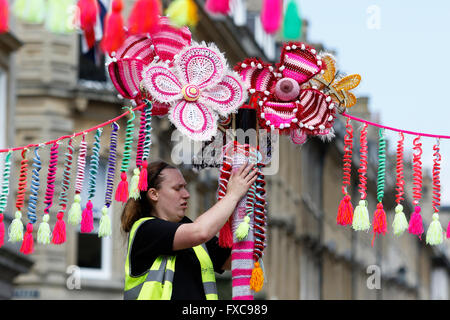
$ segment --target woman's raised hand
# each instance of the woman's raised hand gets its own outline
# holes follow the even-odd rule
[[[230,196],[234,197],[239,201],[247,192],[251,186],[256,180],[258,175],[257,176],[258,171],[253,164],[248,162],[243,165],[236,171],[232,173],[228,182],[227,186],[227,190],[226,194]]]

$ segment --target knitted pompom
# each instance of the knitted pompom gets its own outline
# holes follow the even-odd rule
[[[397,236],[401,236],[404,232],[406,230],[407,230],[409,225],[405,215],[403,211],[403,206],[399,204],[399,205],[396,206],[395,211],[395,215],[394,220],[392,225],[394,234]]]
[[[106,237],[111,235],[112,233],[110,217],[108,215],[108,209],[105,205],[102,209],[102,216],[100,220],[99,227],[98,236],[101,237]]]
[[[15,215],[15,219],[12,221],[10,226],[9,227],[9,241],[12,242],[18,242],[23,240],[23,231],[24,227],[22,221],[21,222],[22,215],[20,211],[16,211]]]
[[[370,229],[370,221],[369,214],[367,206],[367,201],[365,200],[360,200],[359,205],[355,208],[353,217],[352,228],[356,231],[366,231]]]
[[[39,244],[48,244],[50,243],[51,233],[50,227],[48,223],[49,219],[49,215],[47,214],[46,213],[43,217],[43,221],[40,224],[38,229],[37,240]]]
[[[439,220],[439,215],[438,213],[434,213],[432,218],[433,220],[430,225],[427,231],[426,238],[426,243],[432,245],[438,245],[442,243],[443,241],[443,230],[441,224]]]
[[[81,200],[81,196],[78,194],[76,194],[74,198],[74,201],[69,211],[68,216],[68,223],[72,225],[78,225],[81,221],[81,213],[82,215],[80,202]]]
[[[414,212],[411,217],[408,229],[408,232],[415,235],[419,236],[420,240],[424,231],[422,217],[420,213],[421,209],[419,206],[416,206]]]

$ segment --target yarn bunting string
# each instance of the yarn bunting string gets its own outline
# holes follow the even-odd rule
[[[353,129],[349,119],[347,119],[346,128],[346,134],[344,138],[344,145],[343,168],[343,178],[342,193],[344,194],[344,198],[342,199],[338,209],[337,224],[345,226],[346,225],[351,225],[353,221],[353,208],[350,195],[349,196],[347,188],[351,183],[351,164],[352,160],[353,138]]]
[[[419,240],[424,231],[422,217],[420,213],[422,208],[418,205],[422,196],[422,164],[421,160],[422,150],[422,145],[420,141],[421,136],[417,136],[413,141],[414,148],[412,149],[416,152],[413,154],[413,205],[415,206],[414,211],[410,219],[408,230],[409,233],[419,236]]]
[[[374,214],[373,221],[373,229],[374,233],[372,242],[372,246],[373,246],[377,234],[386,234],[387,230],[386,214],[383,208],[383,204],[382,203],[384,195],[385,181],[386,157],[386,144],[384,136],[384,129],[381,128],[379,131],[379,138],[378,161],[377,188],[377,202],[378,200],[377,208]]]
[[[1,248],[4,244],[5,228],[3,220],[4,220],[4,212],[7,204],[7,200],[9,192],[9,184],[11,161],[12,151],[7,153],[4,161],[3,172],[3,178],[0,191],[0,246]]]
[[[110,143],[108,163],[107,179],[105,197],[105,204],[102,210],[102,216],[100,220],[98,234],[99,237],[105,237],[110,236],[112,232],[111,227],[111,223],[110,218],[108,215],[108,211],[112,201],[112,196],[114,180],[116,163],[117,138],[119,127],[118,123],[113,123],[110,138]]]
[[[77,171],[75,187],[75,193],[74,200],[68,214],[68,223],[72,225],[78,225],[81,221],[82,216],[80,201],[81,203],[81,195],[85,173],[86,157],[87,151],[86,134],[84,134],[80,144],[79,152],[77,162]]]
[[[82,213],[82,217],[80,231],[82,233],[91,233],[94,227],[93,224],[93,208],[92,199],[94,198],[96,190],[96,178],[98,171],[99,162],[100,140],[101,135],[103,130],[102,128],[98,128],[95,135],[94,140],[90,162],[89,173],[88,201]]]
[[[60,209],[57,215],[57,220],[53,231],[52,244],[63,244],[66,240],[66,227],[65,223],[63,219],[67,206],[67,192],[69,188],[70,180],[74,149],[72,144],[74,143],[72,137],[68,142],[67,152],[65,154],[64,166],[62,186],[62,191],[59,198],[59,203]]]
[[[116,190],[115,199],[117,201],[125,203],[128,199],[129,195],[127,178],[127,174],[129,166],[131,155],[131,148],[133,141],[133,135],[135,114],[130,107],[126,107],[130,112],[130,117],[127,122],[125,143],[123,156],[121,168],[121,180]]]
[[[143,150],[142,157],[140,174],[139,183],[139,191],[147,191],[148,187],[147,176],[147,170],[149,155],[150,157],[151,138],[152,124],[151,126],[152,118],[152,103],[146,99],[144,103],[148,106],[144,109],[145,111],[145,122],[144,135]]]
[[[22,213],[22,209],[24,205],[25,193],[26,186],[27,182],[28,164],[28,159],[26,159],[26,155],[29,149],[24,149],[21,154],[22,158],[20,165],[20,171],[18,188],[15,206],[17,211],[16,210],[15,217],[9,227],[9,242],[18,242],[23,240],[23,232]]]
[[[434,145],[433,150],[434,152],[433,157],[434,157],[432,173],[433,193],[433,197],[432,204],[434,212],[432,216],[432,221],[427,231],[426,238],[426,243],[432,245],[438,245],[442,243],[444,238],[443,234],[443,230],[441,224],[439,220],[439,208],[441,200],[441,194],[440,173],[441,169],[440,164],[441,162],[440,145],[439,139],[438,142]]]
[[[409,224],[403,211],[403,207],[401,203],[404,199],[403,197],[404,193],[404,178],[403,169],[404,147],[404,134],[401,132],[399,132],[400,138],[397,143],[396,166],[396,202],[395,215],[392,226],[394,234],[397,236],[403,235],[404,231],[408,229]]]

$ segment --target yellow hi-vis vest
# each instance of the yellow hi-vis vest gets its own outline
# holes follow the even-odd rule
[[[140,219],[134,223],[129,235],[128,249],[125,266],[125,285],[124,300],[170,300],[171,298],[176,256],[160,255],[154,262],[149,270],[138,276],[131,275],[131,268],[129,260],[132,244],[137,230],[143,222],[155,218],[151,217]],[[203,244],[192,248],[194,251],[200,263],[201,269],[201,275],[204,289],[207,300],[218,300],[214,270],[212,262],[207,252],[206,246]]]

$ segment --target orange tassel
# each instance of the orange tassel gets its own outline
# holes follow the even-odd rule
[[[255,262],[250,281],[250,288],[256,292],[260,291],[262,289],[264,282],[264,275],[261,267],[260,266],[259,262]]]
[[[381,202],[377,204],[377,208],[374,214],[373,223],[373,228],[374,234],[372,242],[372,247],[374,244],[374,242],[377,234],[382,234],[384,235],[387,231],[387,227],[386,214],[383,208],[383,206]]]
[[[129,30],[130,34],[139,34],[154,33],[157,29],[160,16],[162,12],[162,6],[160,0],[137,0],[130,14],[128,22]]]

